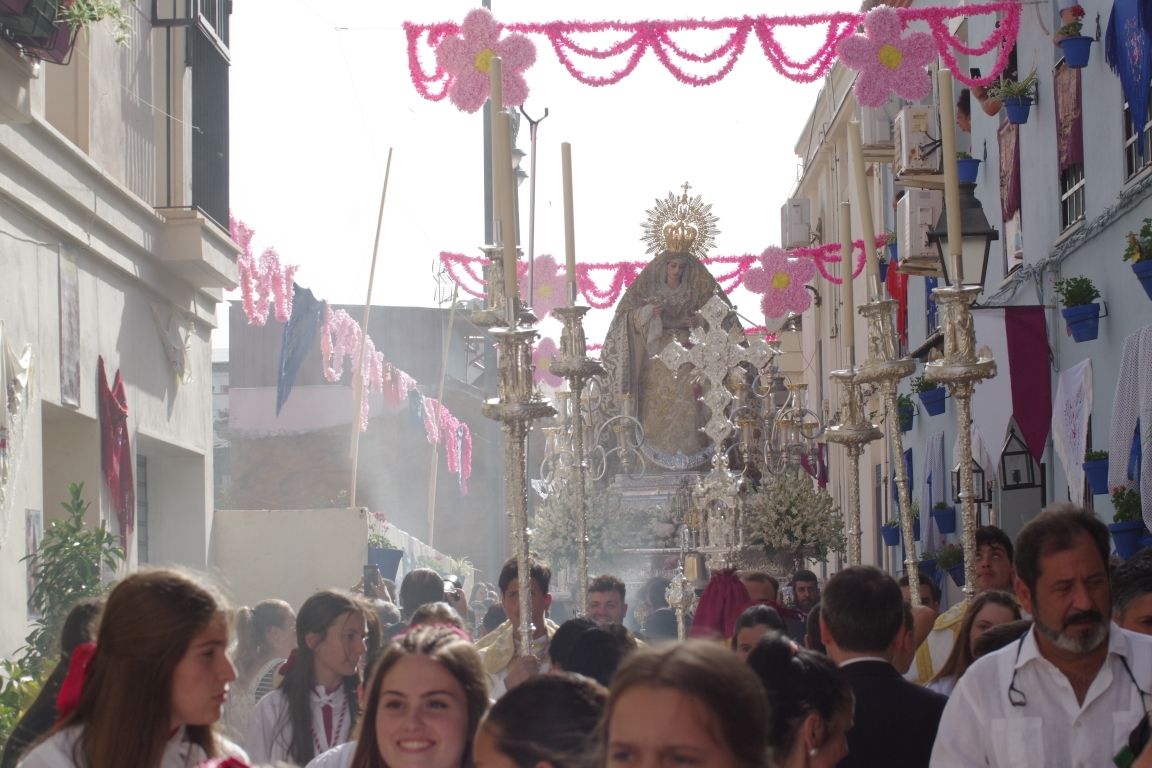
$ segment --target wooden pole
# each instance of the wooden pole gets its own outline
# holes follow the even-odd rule
[[[388,186],[393,148],[389,150],[381,196],[367,291],[361,326],[362,333],[358,356],[358,364],[356,368],[354,406],[352,417],[351,446],[350,450],[351,464],[351,471],[349,495],[349,507],[356,507],[356,493],[361,410],[365,394],[364,367],[368,335],[368,329],[374,278],[382,230],[383,216]]]

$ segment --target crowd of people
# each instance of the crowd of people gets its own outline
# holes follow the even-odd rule
[[[975,594],[942,614],[937,584],[921,580],[921,606],[910,606],[907,584],[870,565],[843,568],[821,586],[814,572],[797,571],[784,586],[767,572],[715,572],[701,595],[686,641],[670,640],[661,582],[642,588],[643,622],[630,631],[626,584],[609,574],[587,584],[586,615],[555,623],[549,618],[551,570],[533,558],[523,583],[515,559],[504,564],[495,586],[479,585],[468,601],[458,581],[424,568],[408,572],[399,586],[366,579],[358,592],[320,590],[298,608],[274,599],[233,611],[203,579],[168,569],[140,571],[120,580],[104,602],[78,604],[63,631],[63,659],[5,747],[2,768],[79,768],[280,765],[338,768],[644,768],[674,764],[724,768],[870,766],[1152,766],[1148,707],[1152,682],[1152,549],[1114,565],[1106,527],[1093,514],[1061,504],[1034,517],[1013,541],[998,528],[979,529]],[[519,594],[530,590],[531,648],[519,648]]]

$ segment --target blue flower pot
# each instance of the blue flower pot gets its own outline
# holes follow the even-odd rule
[[[1150,300],[1152,297],[1152,259],[1147,259],[1132,264],[1132,269],[1145,291]]]
[[[900,431],[904,433],[908,432],[912,429],[915,410],[913,405],[902,405],[897,408],[899,427]]]
[[[921,533],[920,518],[916,518],[913,522],[913,530],[914,540],[918,542],[921,540]]]
[[[1098,336],[1098,325],[1101,305],[1094,302],[1089,304],[1063,308],[1061,311],[1066,323],[1069,332],[1077,343],[1086,341],[1095,340]]]
[[[901,538],[901,532],[899,526],[881,526],[880,531],[882,539],[885,545],[891,547],[898,546]]]
[[[383,578],[395,581],[400,563],[405,552],[400,549],[392,549],[368,547],[368,564],[377,566]]]
[[[1082,464],[1090,489],[1094,495],[1108,494],[1108,459],[1086,461]]]
[[[1140,540],[1145,536],[1145,527],[1142,520],[1137,520],[1108,524],[1112,537],[1116,554],[1126,560],[1139,551]]]
[[[1003,103],[1006,111],[1007,118],[1010,123],[1019,125],[1027,123],[1029,117],[1030,107],[1033,100],[1029,97],[1013,97],[1005,99]]]
[[[1092,38],[1087,36],[1080,35],[1071,37],[1066,37],[1059,41],[1066,65],[1071,68],[1082,68],[1087,65],[1090,57]]]
[[[931,515],[937,526],[940,533],[945,535],[954,533],[956,529],[956,511],[954,507],[948,507],[943,509],[935,508],[931,509]]]
[[[961,183],[976,183],[979,171],[979,166],[982,161],[978,158],[959,158],[957,161],[957,167],[958,181]]]
[[[937,569],[935,558],[921,559],[918,563],[918,572],[922,580],[930,580],[934,579]]]
[[[936,388],[918,393],[927,413],[931,416],[942,415],[945,411],[945,406],[946,390],[942,387],[936,387]]]
[[[949,575],[957,587],[962,587],[966,584],[965,568],[965,564],[961,562],[947,567],[946,570]]]

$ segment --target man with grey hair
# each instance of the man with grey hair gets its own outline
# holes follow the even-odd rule
[[[1112,600],[1108,563],[1110,545],[1108,529],[1096,516],[1068,503],[1047,508],[1023,528],[1016,540],[1016,594],[1022,608],[1033,616],[1033,628],[1007,647],[978,659],[959,680],[941,719],[931,759],[932,768],[957,766],[1102,765],[1125,748],[1130,730],[1145,717],[1145,688],[1152,679],[1152,638],[1111,626]]]
[[[1114,622],[1123,629],[1152,636],[1152,548],[1139,551],[1113,571],[1112,581]]]

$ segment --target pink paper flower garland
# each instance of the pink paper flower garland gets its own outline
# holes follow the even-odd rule
[[[931,92],[932,83],[926,67],[935,56],[935,41],[928,33],[914,32],[902,37],[904,23],[896,10],[886,6],[880,6],[869,11],[864,20],[865,34],[851,36],[841,40],[837,47],[841,60],[848,66],[859,71],[854,88],[858,103],[865,107],[881,107],[893,93],[904,99],[915,101],[922,99]]]
[[[792,312],[801,313],[808,309],[812,299],[804,286],[816,276],[816,266],[812,260],[790,257],[785,250],[771,246],[760,255],[760,266],[749,269],[745,274],[744,285],[750,292],[762,294],[761,307],[766,318],[781,318]]]
[[[343,378],[346,358],[351,358],[350,367],[353,377],[359,372],[361,339],[364,338],[364,359],[367,364],[367,372],[364,377],[366,393],[375,392],[383,393],[384,363],[383,354],[377,351],[371,338],[365,337],[359,324],[342,309],[333,310],[327,305],[321,333],[321,346],[323,373],[328,382],[338,382]],[[369,403],[366,397],[361,400],[360,431],[366,431],[369,419]]]
[[[241,221],[230,217],[230,233],[233,239],[242,248],[237,260],[238,273],[244,309],[249,323],[256,326],[264,326],[268,317],[269,302],[274,299],[277,321],[287,322],[291,315],[293,296],[293,279],[298,266],[281,266],[278,255],[272,247],[266,248],[257,263],[251,251],[251,242],[255,231]]]
[[[475,9],[467,14],[461,28],[461,36],[451,35],[444,37],[436,48],[437,69],[447,74],[451,79],[447,89],[448,98],[461,110],[470,113],[477,111],[488,100],[490,91],[490,61],[495,56],[500,57],[502,66],[503,107],[520,106],[528,97],[528,87],[522,73],[536,61],[536,48],[528,38],[520,34],[511,34],[500,40],[501,27],[487,9]]]
[[[425,435],[429,443],[434,444],[444,440],[446,464],[450,472],[458,476],[462,495],[467,495],[467,482],[471,474],[472,438],[467,424],[455,418],[447,408],[434,398],[424,398],[423,402]]]
[[[835,62],[838,44],[852,35],[867,16],[861,13],[832,13],[801,16],[747,16],[710,20],[672,20],[522,23],[503,25],[504,30],[525,35],[542,35],[548,40],[562,65],[580,82],[593,86],[612,85],[631,75],[648,49],[679,82],[694,86],[709,85],[725,78],[745,49],[749,35],[754,33],[767,60],[778,73],[796,82],[812,82],[824,76]],[[936,6],[887,9],[905,25],[915,22],[924,23],[939,55],[958,80],[968,86],[991,86],[1005,66],[1019,29],[1021,4],[1009,1],[947,7]],[[408,21],[404,25],[407,41],[410,77],[416,90],[426,99],[438,101],[452,94],[455,77],[440,61],[430,73],[421,62],[421,49],[437,51],[462,29],[452,22],[417,24]],[[786,53],[776,38],[778,29],[826,26],[823,45],[809,57],[796,57]],[[969,47],[949,30],[951,20],[983,14],[1002,14],[999,25],[982,43]],[[1000,48],[996,62],[982,77],[973,78],[957,64],[956,52],[973,57]],[[673,38],[703,30],[711,41],[717,32],[728,33],[709,50],[693,52]],[[575,58],[604,63],[610,59],[625,59],[606,74],[594,74],[581,69]],[[613,35],[616,41],[601,45],[581,44],[579,36]],[[923,42],[917,37],[911,57],[916,60]],[[706,70],[699,75],[687,70],[681,62]],[[469,96],[478,98],[469,86]]]
[[[542,319],[551,313],[554,308],[566,304],[566,277],[553,257],[549,255],[542,255],[535,258],[534,279],[534,296],[531,303],[532,308],[538,318]],[[519,281],[520,293],[523,298],[528,296],[527,268],[525,263],[519,272]]]

